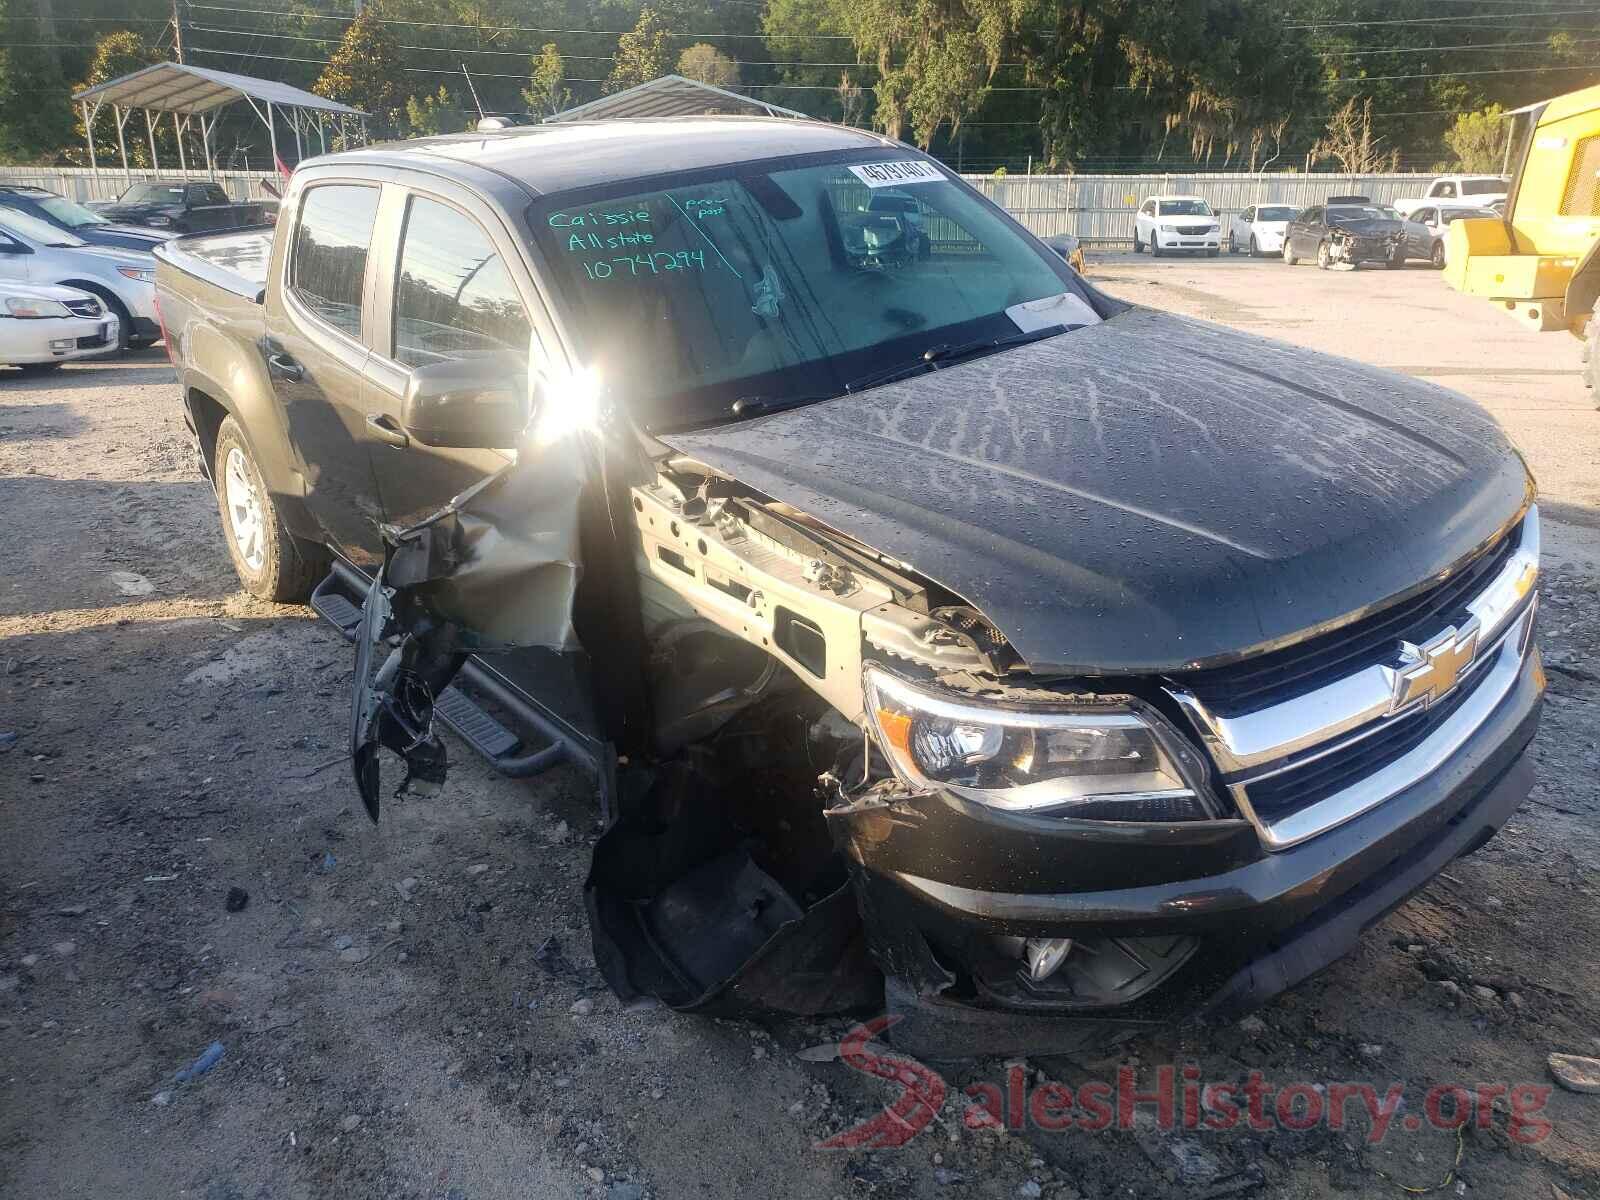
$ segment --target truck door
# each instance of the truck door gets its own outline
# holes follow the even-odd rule
[[[571,478],[570,463],[521,461],[515,448],[481,449],[422,444],[402,427],[403,401],[412,373],[448,361],[481,358],[504,360],[517,388],[528,389],[530,374],[545,375],[544,345],[554,345],[554,335],[518,246],[494,215],[466,192],[447,191],[441,182],[426,192],[390,186],[380,218],[374,286],[372,354],[366,368],[366,427],[386,522],[404,529],[432,516],[469,488],[515,461],[524,477]],[[527,644],[517,650],[481,656],[482,665],[532,701],[571,737],[594,741],[596,725],[583,654]],[[481,612],[473,630],[494,643],[518,612],[572,599],[558,588],[542,597],[527,575],[528,556],[510,548],[542,524],[544,514],[531,510],[496,532],[507,550],[491,612]]]
[[[378,527],[383,515],[368,454],[363,371],[370,354],[363,337],[373,234],[382,189],[374,183],[316,182],[302,191],[283,270],[282,287],[268,289],[263,353],[292,441],[305,468],[308,507],[339,550],[355,564],[371,571],[381,562],[382,545]]]

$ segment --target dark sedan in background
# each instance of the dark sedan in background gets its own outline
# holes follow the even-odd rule
[[[276,214],[276,202],[248,201],[232,202],[221,186],[213,182],[191,182],[179,179],[144,181],[130,185],[115,201],[94,203],[93,209],[108,220],[156,227],[176,233],[214,232],[259,225],[274,221]]]
[[[1320,268],[1327,269],[1340,265],[1358,266],[1365,262],[1381,263],[1393,270],[1405,264],[1405,222],[1394,209],[1373,203],[1366,196],[1333,196],[1324,205],[1311,207],[1299,213],[1287,227],[1282,254],[1286,263],[1293,266],[1302,259],[1314,259]]]
[[[174,235],[175,230],[164,230],[114,222],[90,208],[45,189],[26,186],[0,186],[0,204],[16,209],[67,232],[89,244],[141,251],[149,251]]]

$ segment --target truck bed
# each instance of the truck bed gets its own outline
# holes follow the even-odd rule
[[[264,293],[272,245],[273,226],[262,226],[244,230],[186,236],[167,241],[155,251],[157,258],[187,275],[193,276],[235,296],[259,303]]]

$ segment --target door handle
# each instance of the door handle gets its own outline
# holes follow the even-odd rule
[[[409,435],[395,423],[388,414],[377,413],[366,415],[366,426],[369,434],[377,440],[402,449],[409,445]]]
[[[303,368],[293,359],[283,353],[272,353],[267,356],[269,373],[272,377],[288,381],[300,381],[303,377]]]

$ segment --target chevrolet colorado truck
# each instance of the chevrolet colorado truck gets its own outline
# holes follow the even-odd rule
[[[933,159],[866,131],[785,119],[695,118],[564,125],[440,137],[307,160],[293,175],[275,232],[178,238],[157,251],[159,300],[186,411],[241,582],[258,597],[310,603],[355,642],[350,748],[354,782],[375,821],[398,772],[408,805],[446,782],[446,727],[512,777],[573,763],[594,776],[601,825],[585,888],[596,962],[615,991],[713,1014],[888,1009],[896,1042],[929,1058],[1100,1045],[1159,1022],[1237,1014],[1320,969],[1437,872],[1490,839],[1527,795],[1544,681],[1534,633],[1540,526],[1530,474],[1494,422],[1465,398],[1430,384],[1111,299]]]

